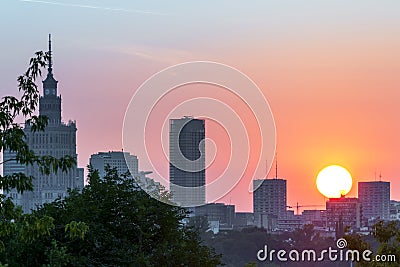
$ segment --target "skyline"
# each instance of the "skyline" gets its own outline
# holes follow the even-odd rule
[[[2,51],[6,51],[0,69],[0,88],[3,95],[17,95],[16,77],[24,71],[34,51],[46,49],[48,32],[53,34],[54,71],[63,99],[63,118],[76,120],[79,166],[86,166],[91,155],[99,151],[122,150],[122,123],[125,110],[135,90],[151,75],[171,65],[192,60],[210,60],[230,65],[242,71],[257,83],[268,100],[275,118],[279,159],[279,177],[288,180],[288,204],[325,203],[315,185],[316,174],[324,167],[331,164],[339,164],[349,170],[353,177],[353,187],[348,196],[356,196],[358,181],[374,181],[382,173],[383,180],[391,182],[391,199],[400,199],[399,166],[396,153],[400,150],[400,127],[396,123],[400,108],[398,104],[400,79],[396,75],[400,69],[399,22],[399,3],[388,1],[377,3],[366,1],[363,5],[342,1],[319,3],[315,1],[271,1],[225,6],[223,1],[211,5],[215,9],[209,10],[202,5],[181,4],[177,9],[162,2],[139,3],[96,1],[97,5],[107,8],[152,11],[157,14],[122,12],[115,10],[85,8],[32,2],[51,2],[64,3],[67,1],[9,1],[0,12],[4,42],[0,44]],[[239,211],[251,208],[251,195],[242,193],[248,184],[248,178],[245,184],[236,188],[222,200],[236,205]],[[83,1],[82,5],[91,5],[94,1]],[[264,178],[265,174],[259,173],[254,179]],[[148,166],[139,166],[143,170],[148,170]],[[92,139],[94,131],[98,139]],[[111,109],[103,109],[111,104]]]

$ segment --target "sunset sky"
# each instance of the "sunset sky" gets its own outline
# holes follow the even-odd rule
[[[124,116],[130,100],[139,86],[152,75],[169,66],[193,60],[221,62],[240,70],[256,83],[268,101],[275,119],[279,170],[278,176],[287,179],[288,205],[324,204],[324,199],[315,186],[316,175],[324,166],[337,163],[348,169],[353,176],[354,184],[348,196],[357,196],[357,182],[380,179],[391,182],[391,199],[400,200],[400,1],[394,0],[371,1],[317,0],[234,1],[230,0],[175,1],[48,0],[44,1],[7,0],[2,2],[0,10],[1,55],[0,68],[0,95],[17,94],[16,77],[26,69],[29,59],[36,50],[47,50],[47,37],[50,32],[53,36],[54,70],[63,102],[63,120],[77,120],[78,155],[79,166],[87,166],[90,155],[102,151],[122,149],[122,128]],[[252,195],[247,191],[251,178],[265,178],[265,171],[253,177],[244,177],[234,189],[220,201],[235,204],[238,211],[252,211]],[[176,103],[166,100],[164,108],[171,108],[161,115],[164,119]],[[150,165],[139,161],[139,169],[148,170]],[[217,167],[223,169],[226,162],[221,158]],[[189,97],[192,93],[190,88],[181,94]],[[217,149],[224,150],[223,141]],[[169,98],[177,101],[180,96]]]

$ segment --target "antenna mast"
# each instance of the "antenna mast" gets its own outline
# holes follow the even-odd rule
[[[49,42],[48,40],[49,46],[49,67],[48,69],[51,74],[52,70],[52,54],[51,39],[51,34],[49,34]]]

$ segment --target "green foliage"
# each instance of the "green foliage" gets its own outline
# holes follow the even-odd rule
[[[44,216],[40,218],[37,217],[31,214],[27,214],[23,216],[23,218],[19,232],[20,236],[22,240],[30,243],[34,241],[40,237],[44,235],[50,235],[50,230],[54,229],[54,225],[53,223],[54,219],[48,216]]]
[[[142,191],[137,189],[137,185],[133,179],[119,177],[117,171],[109,169],[103,180],[99,178],[97,171],[90,170],[89,175],[91,183],[83,189],[81,193],[73,191],[63,200],[59,199],[55,202],[46,204],[32,215],[40,219],[48,217],[54,218],[54,228],[50,231],[50,235],[43,235],[35,241],[35,250],[26,242],[19,242],[18,251],[7,251],[11,258],[16,259],[17,254],[25,255],[24,259],[29,257],[31,266],[217,266],[220,262],[220,257],[211,249],[202,245],[197,233],[182,223],[187,214],[184,209],[162,203],[152,198]],[[14,266],[23,262],[13,262]]]
[[[309,244],[313,242],[312,241],[317,239],[318,235],[314,230],[314,225],[310,224],[306,224],[301,228],[296,229],[293,233],[293,239],[296,243],[296,248],[299,249],[306,249]]]
[[[52,241],[51,243],[52,247],[45,253],[48,258],[49,264],[43,264],[43,267],[59,267],[68,266],[71,261],[71,258],[67,251],[67,249],[65,246],[61,247],[58,246],[57,241],[53,240]]]
[[[370,266],[399,266],[400,256],[400,233],[399,222],[395,221],[387,222],[380,221],[374,225],[372,229],[372,235],[381,243],[377,250],[376,254],[381,255],[395,255],[396,259],[396,262],[375,262]]]
[[[362,252],[366,250],[371,250],[371,246],[370,245],[366,240],[366,236],[362,236],[358,234],[348,234],[344,236],[347,242],[347,248],[352,250],[356,250],[360,252]],[[357,265],[355,266],[363,267],[370,266],[370,263],[365,261],[362,257],[361,257],[359,262],[355,263]]]
[[[40,171],[44,174],[49,174],[59,170],[66,171],[76,164],[76,159],[70,156],[59,158],[46,155],[36,155],[34,151],[30,149],[26,141],[25,129],[22,124],[17,123],[17,119],[21,119],[25,120],[25,125],[29,125],[28,129],[33,132],[40,131],[44,131],[48,121],[46,117],[34,115],[37,109],[40,95],[38,88],[35,82],[41,75],[41,70],[46,66],[49,59],[49,53],[36,52],[34,57],[30,61],[27,71],[22,75],[17,78],[20,97],[8,96],[1,97],[0,106],[0,152],[6,151],[15,153],[15,158],[7,160],[12,160],[24,165],[37,165]],[[11,199],[0,193],[0,260],[8,264],[0,266],[31,266],[26,262],[15,264],[25,258],[23,254],[19,253],[20,246],[27,246],[32,251],[36,251],[35,241],[41,238],[50,236],[51,231],[54,231],[54,219],[49,216],[44,216],[38,217],[32,214],[23,214],[21,207],[15,207]],[[33,190],[32,176],[28,176],[24,173],[15,173],[8,175],[0,176],[0,187],[4,192],[8,192],[15,188],[18,193]],[[83,225],[78,224],[76,229],[69,227],[68,229],[73,237],[77,234],[80,238],[85,229]],[[0,162],[1,165],[6,162]]]
[[[15,207],[10,199],[0,194],[0,266],[218,266],[220,259],[213,250],[202,245],[197,233],[182,223],[187,214],[184,209],[162,203],[150,197],[144,192],[140,190],[133,180],[118,176],[116,170],[108,170],[107,176],[101,180],[96,172],[90,171],[90,185],[81,192],[71,191],[65,200],[58,199],[52,203],[45,205],[31,214],[23,214],[20,207]],[[25,130],[29,129],[34,132],[44,131],[48,121],[46,117],[33,115],[37,108],[40,95],[35,81],[41,74],[41,69],[45,67],[50,56],[46,53],[37,52],[31,60],[27,71],[17,79],[21,97],[4,96],[0,102],[0,151],[14,152],[16,156],[12,160],[24,165],[37,165],[40,171],[45,174],[60,170],[65,171],[76,163],[76,159],[69,156],[58,158],[47,155],[36,155],[26,142]],[[0,177],[0,185],[6,193],[15,188],[20,193],[33,189],[32,177],[20,172]],[[169,197],[169,193],[163,190],[159,196],[166,201]],[[29,127],[25,128],[17,122],[17,118],[22,118]]]
[[[386,223],[382,221],[378,221],[372,228],[372,235],[381,243],[388,243],[392,238],[396,236],[396,235],[399,230],[396,221],[394,221]]]
[[[191,227],[194,231],[198,232],[201,239],[202,240],[208,240],[213,237],[213,233],[209,226],[209,224],[206,216],[193,216],[195,217],[190,217],[188,223],[188,227]]]
[[[365,237],[358,234],[346,235],[345,237],[348,242],[348,247],[351,249],[356,249],[360,251],[363,251],[367,249],[371,250],[375,252],[371,257],[373,260],[376,255],[394,255],[396,259],[396,262],[377,262],[379,261],[369,262],[361,261],[355,264],[358,266],[374,266],[372,267],[387,266],[389,267],[394,266],[399,266],[400,254],[400,230],[398,221],[394,221],[388,222],[380,221],[372,226],[372,237],[378,242],[378,246],[374,249],[372,246],[372,242],[367,242]]]
[[[277,251],[282,249],[288,252],[294,249],[300,251],[304,249],[315,249],[318,253],[323,250],[329,247],[336,247],[333,238],[329,238],[321,237],[314,229],[313,225],[309,224],[292,232],[270,233],[264,229],[258,228],[245,228],[240,231],[223,231],[205,240],[205,244],[215,248],[216,252],[222,254],[222,262],[228,266],[302,266],[323,266],[330,267],[337,266],[337,262],[331,262],[327,260],[322,263],[315,264],[314,262],[307,263],[305,262],[294,262],[288,261],[283,263],[275,258],[273,262],[267,261],[263,262],[257,261],[257,252],[267,244],[269,251],[273,250]]]
[[[25,120],[25,124],[29,126],[30,130],[34,132],[39,131],[44,131],[48,121],[46,117],[33,115],[37,108],[40,95],[37,85],[35,83],[37,78],[41,76],[41,69],[45,67],[49,58],[48,53],[36,52],[34,56],[30,61],[27,71],[17,79],[18,83],[18,89],[22,94],[20,98],[12,96],[4,96],[0,104],[0,151],[8,151],[16,154],[15,158],[11,159],[25,165],[30,165],[37,164],[41,172],[45,174],[52,172],[56,172],[60,169],[66,171],[76,164],[76,159],[70,156],[59,158],[47,155],[40,156],[35,154],[29,147],[25,140],[26,136],[22,125],[16,122],[17,118],[20,117]],[[7,192],[14,188],[20,193],[27,191],[32,190],[32,181],[33,177],[27,176],[23,173],[15,173],[10,175],[0,176],[0,187]]]
[[[65,233],[68,233],[69,238],[74,239],[80,239],[84,240],[85,235],[89,227],[85,224],[86,223],[73,221],[65,225]]]

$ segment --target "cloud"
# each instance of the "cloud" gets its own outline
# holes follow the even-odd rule
[[[142,58],[151,61],[164,63],[171,64],[176,64],[185,61],[189,60],[193,58],[193,54],[189,51],[162,47],[157,47],[137,45],[133,45],[131,46],[117,46],[97,47],[97,49],[110,51],[124,54]]]
[[[150,15],[169,15],[165,13],[151,11],[141,10],[132,9],[116,8],[100,6],[86,5],[69,3],[65,3],[49,1],[35,0],[19,0],[17,1],[23,2],[41,4],[56,5],[61,6],[74,7],[92,9],[102,10],[109,11],[121,12],[134,13]]]

